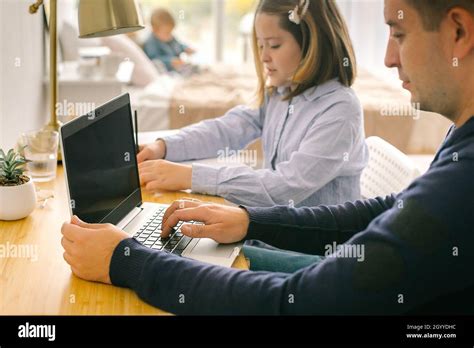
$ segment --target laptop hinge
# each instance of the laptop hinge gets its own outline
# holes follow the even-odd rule
[[[137,207],[136,207],[128,214],[116,225],[119,229],[123,229],[139,214],[143,211],[143,208]]]

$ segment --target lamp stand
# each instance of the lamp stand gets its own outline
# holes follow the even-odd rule
[[[50,9],[49,22],[50,52],[50,62],[49,66],[50,80],[50,122],[44,126],[42,130],[58,131],[62,124],[58,120],[56,110],[58,92],[57,71],[57,0],[49,0]],[[34,14],[43,3],[43,0],[37,0],[36,3],[32,4],[29,8],[30,13]],[[58,161],[61,161],[61,152],[59,144],[57,157]]]

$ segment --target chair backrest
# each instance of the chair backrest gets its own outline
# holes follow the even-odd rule
[[[374,136],[366,139],[369,150],[369,161],[368,165],[363,172],[361,178],[361,194],[364,199],[388,195],[392,193],[398,193],[404,189],[416,178],[420,175],[420,172],[409,157],[392,145],[379,137]]]

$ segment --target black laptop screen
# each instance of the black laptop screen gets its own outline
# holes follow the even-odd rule
[[[141,202],[140,188],[134,147],[133,128],[131,118],[130,105],[124,105],[107,115],[103,115],[95,120],[91,120],[84,116],[78,123],[79,130],[67,136],[63,135],[63,144],[72,212],[83,220],[90,223],[105,222],[116,223],[126,215],[132,207]],[[105,108],[104,113],[108,112]]]

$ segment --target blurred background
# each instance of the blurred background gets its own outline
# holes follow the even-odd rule
[[[236,105],[249,103],[253,100],[256,80],[251,43],[251,33],[257,0],[142,0],[138,2],[146,28],[133,35],[124,35],[99,39],[78,39],[77,0],[58,0],[59,81],[58,116],[64,122],[81,115],[122,93],[130,93],[133,108],[138,111],[140,131],[176,129],[209,118],[220,116]],[[356,52],[359,74],[354,88],[364,108],[366,136],[376,135],[383,138],[405,153],[417,155],[432,155],[444,137],[450,123],[438,115],[410,112],[410,95],[401,88],[397,71],[383,66],[388,33],[383,17],[383,0],[336,0],[347,23]],[[32,1],[20,0],[0,0],[0,147],[5,148],[13,146],[20,132],[41,128],[48,120],[48,13],[32,15],[27,12]],[[185,68],[169,72],[158,61],[147,56],[143,48],[152,31],[150,18],[155,8],[165,8],[176,21],[172,36],[195,51],[194,55],[181,55]]]

